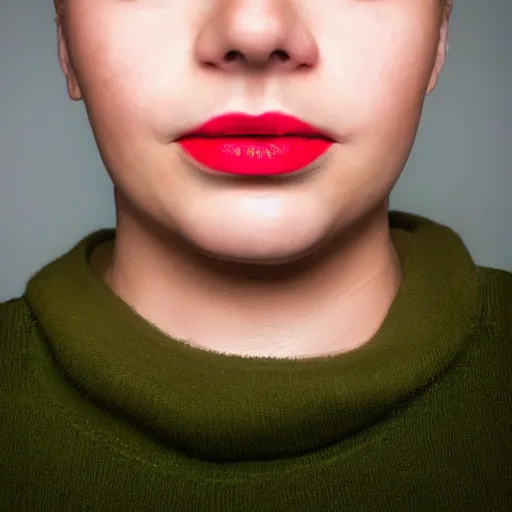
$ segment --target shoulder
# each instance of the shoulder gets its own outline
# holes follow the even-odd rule
[[[512,321],[512,273],[504,270],[494,268],[478,266],[479,285],[481,297],[484,301],[484,306],[487,305],[493,309],[508,313],[508,319]]]
[[[6,331],[10,331],[15,328],[26,312],[26,305],[23,297],[16,297],[18,298],[13,298],[4,302],[0,302],[0,333],[5,333]]]
[[[13,327],[28,313],[28,307],[23,297],[17,297],[0,303],[0,332]]]
[[[0,368],[5,367],[13,358],[17,354],[19,355],[24,349],[24,341],[26,340],[28,332],[32,329],[33,323],[28,305],[23,297],[17,297],[4,302],[0,303]]]
[[[481,333],[486,335],[500,351],[505,358],[510,359],[512,365],[512,273],[503,270],[487,267],[478,267],[479,285],[479,296],[480,312],[478,326]]]

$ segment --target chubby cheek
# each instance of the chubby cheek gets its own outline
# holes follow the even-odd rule
[[[352,104],[360,108],[353,115],[353,121],[349,130],[351,136],[349,144],[340,147],[339,160],[345,171],[339,175],[339,189],[345,188],[349,197],[346,202],[356,202],[354,212],[364,205],[379,204],[391,191],[402,173],[413,145],[421,115],[427,78],[422,74],[415,71],[404,71],[405,67],[415,66],[404,59],[400,65],[395,59],[385,63],[381,62],[381,75],[372,71],[362,72],[359,81],[360,86],[353,89],[357,95]]]
[[[184,37],[179,42],[173,39],[169,27],[159,30],[158,23],[151,24],[151,30],[143,27],[144,20],[135,23],[136,17],[109,22],[110,16],[100,16],[97,22],[85,19],[76,24],[77,34],[72,37],[72,59],[89,117],[96,136],[102,143],[104,139],[113,140],[122,136],[126,148],[127,139],[146,141],[157,136],[164,137],[162,127],[168,125],[173,116],[180,101],[190,95],[187,89],[187,56],[190,52]]]
[[[347,144],[341,144],[337,149],[332,175],[330,198],[333,205],[353,205],[353,212],[359,212],[363,205],[377,204],[388,195],[401,174],[414,141],[437,50],[436,28],[434,24],[426,25],[417,13],[412,11],[406,16],[395,13],[385,16],[372,18],[365,12],[359,21],[355,15],[351,24],[346,24],[344,32],[332,26],[330,43],[328,31],[324,30],[325,65],[318,96],[329,99],[329,125],[335,127],[340,134],[346,134]],[[333,44],[336,32],[338,45]]]
[[[385,139],[410,130],[417,124],[425,96],[435,57],[439,29],[431,0],[402,0],[395,2],[362,2],[350,10],[340,8],[340,14],[329,19],[323,18],[318,21],[318,32],[321,36],[324,66],[318,92],[318,97],[329,98],[330,106],[331,125],[339,127],[340,132],[349,134],[354,142],[372,135]]]
[[[118,21],[110,31],[100,24],[94,26],[95,42],[81,37],[75,37],[74,55],[87,113],[106,169],[112,181],[133,204],[156,205],[161,203],[162,189],[169,191],[176,184],[175,173],[169,173],[170,168],[180,168],[172,162],[176,156],[169,152],[170,126],[174,127],[173,118],[181,117],[180,104],[190,96],[185,79],[177,80],[176,76],[186,77],[184,57],[186,50],[167,51],[172,46],[167,31],[165,36],[159,34],[158,29],[141,31],[145,37],[132,34],[131,23],[124,24]]]
[[[357,92],[358,96],[353,103],[359,105],[359,114],[358,121],[360,125],[354,128],[363,136],[380,137],[383,141],[399,136],[405,138],[408,145],[410,137],[414,137],[419,120],[433,64],[430,46],[426,45],[418,47],[407,43],[402,46],[398,47],[392,41],[386,46],[368,49],[368,66],[359,72],[356,81],[352,85],[352,90]]]
[[[364,171],[359,179],[365,175],[370,182],[376,179],[383,180],[383,186],[390,188],[395,184],[407,160],[415,138],[420,119],[431,70],[431,64],[422,66],[417,63],[431,63],[428,46],[414,47],[414,45],[405,45],[398,47],[394,41],[390,41],[378,48],[369,46],[366,54],[365,67],[357,70],[350,78],[348,98],[352,98],[351,105],[357,107],[350,130],[353,135],[353,144],[351,148],[359,162],[355,167]],[[379,176],[374,176],[377,168],[381,171]]]

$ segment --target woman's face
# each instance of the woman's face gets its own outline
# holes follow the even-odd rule
[[[116,188],[120,224],[148,219],[194,244],[200,250],[226,259],[260,261],[290,261],[318,247],[322,242],[383,206],[404,165],[414,140],[425,96],[432,90],[443,63],[447,22],[436,0],[65,0],[64,30],[60,34],[60,56],[72,98],[83,98],[100,151]],[[176,138],[212,118],[235,111],[253,114],[278,111],[291,115],[328,132],[335,142],[321,158],[303,172],[258,179],[206,171],[187,156]]]

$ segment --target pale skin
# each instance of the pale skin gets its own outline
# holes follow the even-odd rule
[[[389,194],[401,174],[413,144],[425,97],[435,88],[445,59],[451,4],[433,0],[63,0],[56,0],[60,61],[71,99],[84,101],[102,157],[115,188],[117,231],[115,247],[102,249],[106,263],[101,275],[112,290],[161,331],[204,349],[249,356],[306,358],[324,357],[352,350],[367,342],[379,328],[397,292],[402,272],[390,235],[387,216]],[[188,162],[173,139],[176,135],[222,113],[237,111],[255,114],[272,110],[291,114],[332,133],[337,142],[313,170],[297,177],[251,180],[241,177],[207,176]],[[225,58],[228,51],[238,51],[235,61]],[[288,58],[276,59],[277,49]]]

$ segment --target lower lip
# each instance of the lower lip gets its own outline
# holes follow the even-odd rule
[[[237,137],[215,138],[188,137],[178,141],[182,148],[191,158],[206,167],[215,171],[239,175],[260,176],[280,175],[295,172],[304,168],[311,164],[321,156],[332,146],[333,142],[327,139],[290,136],[290,137],[278,136],[280,137]]]

